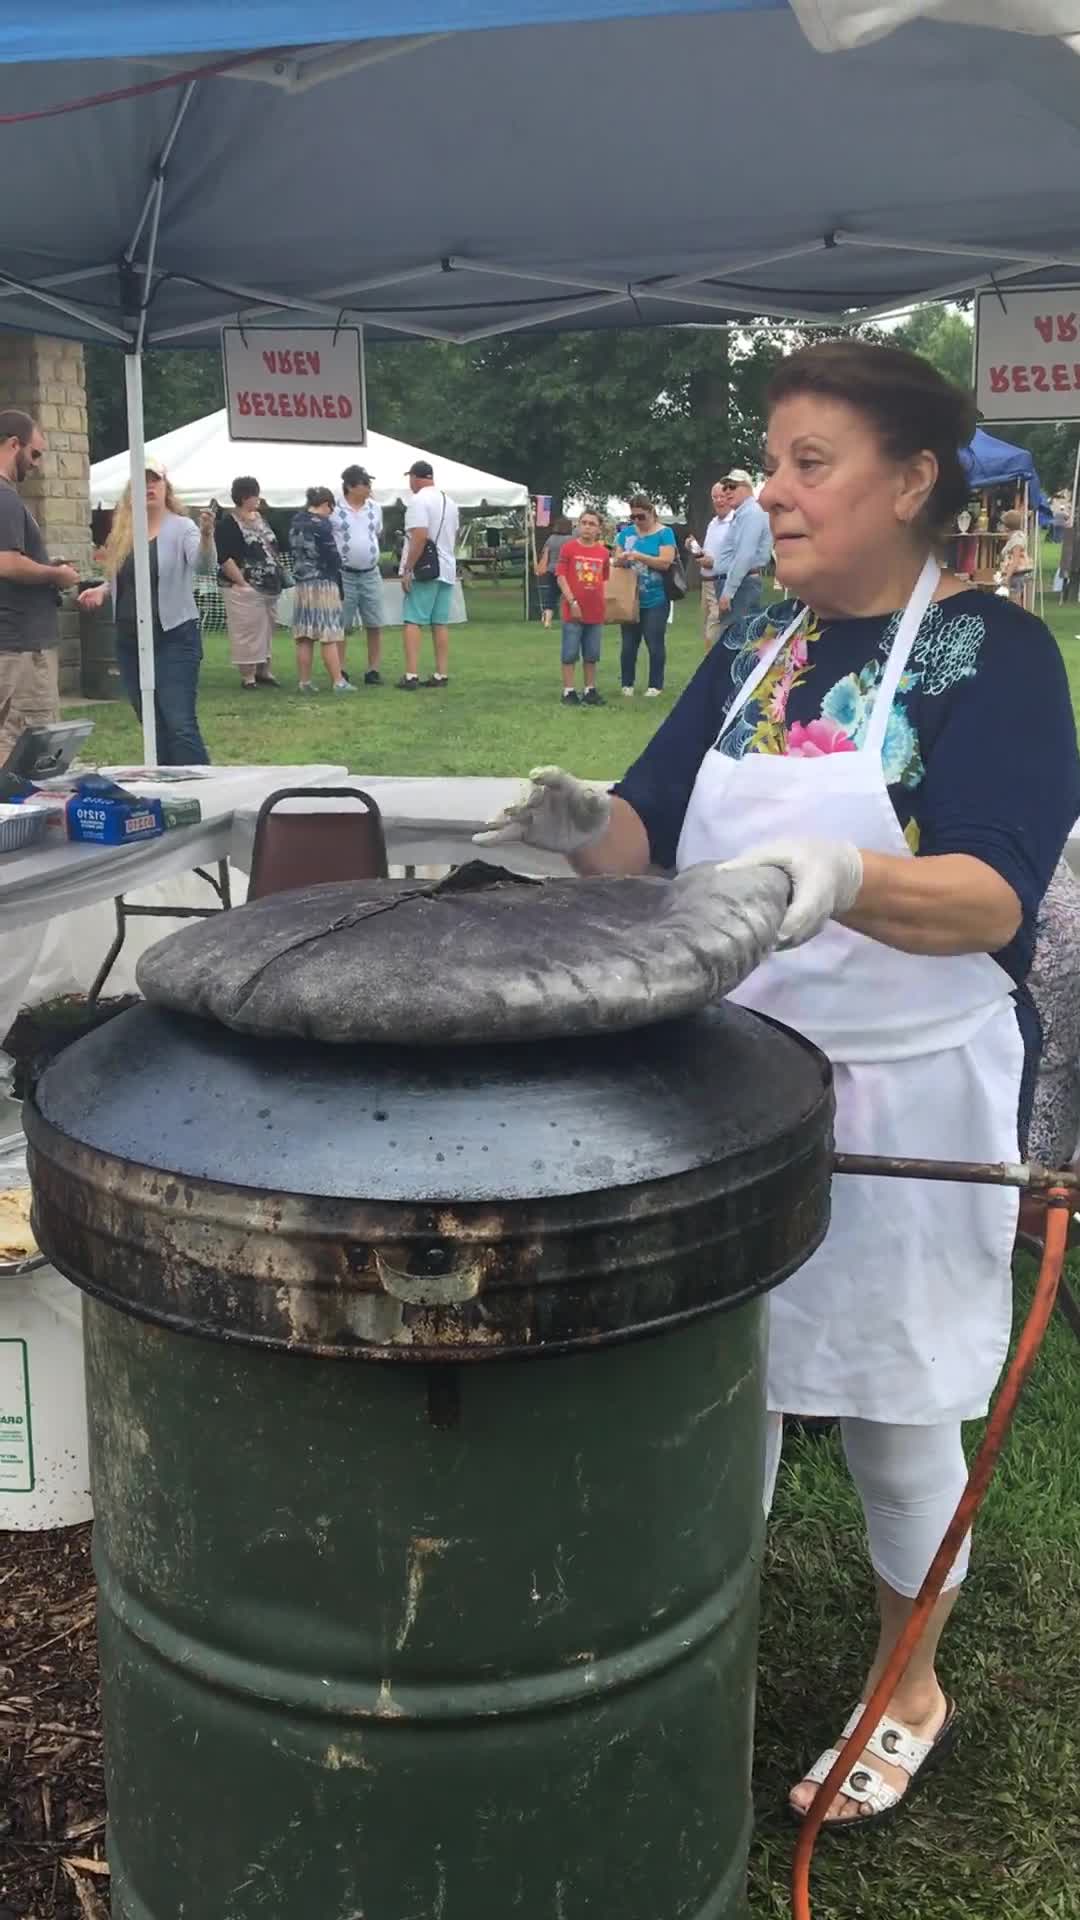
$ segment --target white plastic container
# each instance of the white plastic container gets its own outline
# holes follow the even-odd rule
[[[15,1273],[0,1267],[0,1530],[44,1530],[74,1525],[92,1518],[83,1363],[82,1295],[49,1264],[41,1260]],[[25,1149],[21,1141],[0,1158],[0,1186],[25,1184]]]

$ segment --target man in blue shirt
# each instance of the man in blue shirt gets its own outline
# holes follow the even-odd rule
[[[717,609],[719,617],[718,638],[735,622],[757,612],[761,604],[763,571],[768,567],[772,553],[772,536],[768,517],[755,498],[750,475],[743,469],[731,469],[722,483],[733,510],[727,524],[727,540],[722,559],[723,573],[718,571],[716,581]]]

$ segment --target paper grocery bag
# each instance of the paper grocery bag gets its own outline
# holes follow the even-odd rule
[[[637,569],[612,566],[605,590],[605,623],[632,623],[637,621],[639,615],[638,578]]]

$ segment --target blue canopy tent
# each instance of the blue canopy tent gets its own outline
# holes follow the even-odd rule
[[[1080,0],[793,0],[619,0],[324,0],[315,14],[284,0],[231,9],[206,0],[57,0],[38,11],[5,9],[0,24],[0,154],[8,184],[0,274],[0,325],[114,343],[126,349],[134,493],[142,496],[141,353],[152,344],[216,345],[223,322],[280,323],[284,314],[363,324],[369,337],[419,336],[461,342],[520,328],[706,322],[741,315],[828,322],[984,285],[1077,274],[1075,180],[1080,174],[1080,62],[1057,34],[1080,33]],[[145,526],[135,514],[143,687],[153,675]],[[719,142],[745,168],[745,190],[730,180],[713,208],[714,157]],[[971,125],[1008,129],[971,162]],[[557,72],[565,139],[554,130],[546,78]],[[362,152],[371,193],[357,192],[353,164]],[[146,701],[145,752],[153,760],[152,701]],[[940,21],[996,18],[996,29]],[[826,58],[818,47],[868,42]]]
[[[1033,458],[1029,451],[998,439],[979,428],[968,446],[962,450],[961,458],[974,490],[993,487],[1015,481],[1026,485],[1029,504],[1044,522],[1051,518],[1051,504],[1041,487]]]

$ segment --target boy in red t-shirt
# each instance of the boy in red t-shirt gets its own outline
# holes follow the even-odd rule
[[[588,509],[579,518],[577,536],[566,541],[559,554],[556,571],[562,602],[562,703],[566,706],[601,706],[606,704],[596,687],[596,669],[600,658],[605,606],[605,586],[610,568],[608,551],[602,543],[600,515]],[[583,664],[584,693],[579,695],[575,686],[575,669],[579,656]]]

